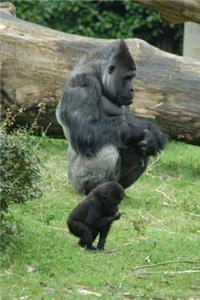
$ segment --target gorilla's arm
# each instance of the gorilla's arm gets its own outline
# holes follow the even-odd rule
[[[117,213],[113,216],[107,217],[103,217],[99,219],[99,220],[95,225],[99,228],[101,229],[102,228],[110,224],[114,221],[119,219],[121,216],[121,214],[119,213]]]
[[[167,140],[166,136],[160,129],[160,128],[151,122],[146,120],[142,120],[134,118],[129,109],[126,109],[125,113],[129,126],[129,135],[126,140],[121,150],[125,151],[128,146],[129,150],[129,154],[130,152],[130,148],[132,147],[138,152],[145,156],[157,155],[161,150],[163,150]]]
[[[67,83],[63,96],[58,106],[56,115],[60,124],[64,127],[64,132],[69,128],[70,141],[76,152],[84,156],[92,156],[98,152],[104,145],[110,144],[119,145],[120,143],[120,139],[118,131],[116,130],[116,126],[110,125],[110,121],[105,121],[105,117],[103,112],[101,99],[102,95],[100,83],[93,75],[87,74],[76,74]]]
[[[100,232],[99,239],[97,246],[98,249],[100,250],[104,250],[105,245],[107,238],[111,225],[111,224],[108,225],[102,228]]]
[[[76,152],[84,156],[92,156],[98,152],[102,147],[108,144],[114,144],[118,149],[132,145],[138,148],[138,151],[146,155],[154,155],[164,148],[164,144],[162,135],[158,128],[149,122],[145,121],[136,120],[131,113],[128,107],[125,106],[121,107],[117,106],[104,96],[102,94],[101,86],[97,78],[92,74],[79,73],[74,75],[69,79],[65,88],[63,96],[57,108],[57,118],[63,127],[64,133],[69,130],[70,140],[71,143]],[[141,145],[137,143],[142,142]],[[147,133],[147,128],[149,132]]]
[[[137,147],[137,151],[147,156],[155,155],[163,149],[166,141],[165,135],[161,131],[159,128],[149,121],[136,119],[130,111],[129,107],[125,106],[117,106],[104,96],[101,97],[102,101],[103,109],[107,116],[110,120],[116,118],[120,121],[120,131],[119,131],[121,146],[120,144],[120,149],[124,148],[129,147],[129,153],[130,151],[130,146],[134,147],[134,151]],[[123,123],[125,121],[126,125],[125,127]]]
[[[154,156],[160,153],[164,148],[167,141],[167,137],[166,136],[157,126],[153,124],[149,124],[148,128],[145,131],[145,135],[143,140],[138,143],[139,148],[142,154],[146,156],[150,156],[152,155]]]
[[[70,78],[67,83],[64,91],[63,96],[57,109],[57,117],[62,126],[69,129],[69,135],[70,141],[72,145],[76,152],[81,154],[90,156],[94,153],[98,143],[98,128],[94,125],[97,124],[100,117],[100,104],[101,88],[99,83],[97,79],[87,74],[78,74]]]
[[[116,213],[114,216],[110,217],[111,221],[100,228],[100,232],[99,239],[97,247],[99,250],[103,250],[106,242],[107,237],[111,227],[112,222],[116,220],[120,219],[121,215],[121,213]],[[103,218],[100,220],[103,221]]]
[[[114,221],[119,219],[121,216],[121,214],[117,212],[113,215],[109,216],[100,216],[100,212],[101,208],[93,207],[95,206],[91,205],[88,210],[88,212],[84,222],[85,226],[86,225],[90,228],[92,229],[95,228],[101,229],[106,226],[110,224]]]

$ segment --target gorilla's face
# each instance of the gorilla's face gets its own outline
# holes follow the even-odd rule
[[[120,66],[109,65],[108,67],[107,74],[107,79],[109,83],[109,86],[107,86],[109,95],[110,95],[110,100],[114,102],[119,106],[124,105],[130,105],[134,96],[134,90],[132,81],[134,76],[135,76],[135,72],[130,70],[130,71],[125,70],[125,69]]]
[[[123,41],[119,41],[121,42],[116,43],[115,47],[113,47],[112,55],[108,61],[104,62],[103,71],[103,81],[102,79],[103,87],[103,92],[111,101],[119,106],[126,105],[130,105],[134,96],[134,90],[132,82],[136,72],[135,64],[132,58],[126,45]]]

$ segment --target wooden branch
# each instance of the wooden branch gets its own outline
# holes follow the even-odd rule
[[[136,0],[136,1],[156,10],[159,12],[162,18],[170,22],[177,24],[189,21],[200,23],[200,1],[198,0],[169,0],[171,1],[163,0]]]
[[[200,218],[200,215],[188,212],[183,212],[186,214],[191,215],[191,216]]]
[[[55,108],[62,94],[66,78],[84,53],[91,51],[95,48],[107,45],[111,41],[100,39],[89,38],[60,32],[31,23],[23,21],[15,17],[0,13],[0,73],[2,116],[8,107],[16,113],[20,109],[25,108],[16,118],[18,124],[29,124],[33,122],[41,105],[45,106],[45,112],[41,113],[38,119],[39,124],[45,129],[51,124],[48,133],[54,136],[62,136],[62,131],[55,118]],[[137,75],[135,81],[135,100],[132,108],[136,116],[154,120],[173,138],[182,140],[193,144],[200,145],[200,62],[173,55],[160,50],[141,40],[135,39],[126,40],[137,66]]]
[[[166,261],[158,263],[153,264],[143,265],[133,268],[132,271],[135,271],[136,270],[149,268],[156,267],[164,265],[175,264],[184,263],[191,264],[200,263],[200,261],[191,260],[183,259],[182,260],[170,261]]]
[[[187,274],[200,273],[200,270],[196,270],[190,269],[189,270],[173,271],[159,271],[161,272],[157,271],[153,272],[154,271],[150,272],[143,272],[142,275],[152,275],[156,274],[169,275],[171,276],[181,274]]]

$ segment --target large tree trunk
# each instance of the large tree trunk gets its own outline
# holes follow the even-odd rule
[[[21,124],[31,123],[35,118],[41,103],[46,105],[46,111],[39,116],[39,123],[45,128],[51,123],[48,132],[55,136],[60,136],[62,131],[55,119],[55,107],[63,91],[65,81],[74,66],[83,54],[97,47],[106,45],[111,41],[84,37],[63,33],[30,23],[2,13],[0,19],[0,61],[2,114],[5,113],[6,108],[10,108],[15,112],[22,108],[26,109],[17,116],[17,122]],[[137,116],[155,120],[171,137],[195,144],[200,145],[200,63],[161,51],[143,41],[135,39],[130,39],[126,41],[137,64],[137,76],[135,80],[136,95],[133,110]]]
[[[150,7],[158,11],[163,19],[176,24],[182,23],[186,21],[192,21],[198,23],[200,23],[200,1],[198,0],[168,0],[136,0],[136,2],[138,2]]]

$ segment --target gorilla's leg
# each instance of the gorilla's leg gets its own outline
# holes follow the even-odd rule
[[[69,171],[68,173],[70,181],[76,191],[81,192],[87,194],[94,188],[101,183],[112,180],[118,181],[120,174],[120,156],[118,150],[113,145],[108,145],[99,151],[95,156],[91,157],[84,157],[78,155],[70,145],[68,150],[69,162]]]
[[[99,233],[99,230],[95,229],[93,229],[92,232],[93,242],[94,242]]]
[[[84,224],[81,222],[76,221],[72,220],[69,221],[68,219],[67,223],[68,225],[69,231],[77,237],[82,237],[83,233],[88,230],[88,227]]]
[[[104,250],[104,248],[106,241],[111,225],[110,223],[109,225],[107,225],[104,227],[100,229],[100,235],[97,247],[100,250]]]
[[[93,237],[92,231],[87,228],[87,229],[83,234],[79,241],[79,245],[82,247],[85,247],[90,250],[96,250],[96,248],[92,246],[93,240],[94,240]]]
[[[88,226],[87,226],[83,223],[76,221],[73,220],[73,221],[68,222],[68,226],[71,233],[78,237],[80,237],[79,244],[82,247],[86,247],[91,250],[95,250],[95,249],[92,245],[93,241],[93,237],[92,232],[89,228]]]
[[[80,239],[78,244],[82,247],[86,247],[91,250],[96,250],[96,248],[92,246],[92,244],[95,240],[99,233],[99,230],[93,229],[92,230],[91,234],[92,236],[92,242],[89,243],[89,246],[86,242],[87,239],[87,242],[90,238],[90,236],[88,240],[88,234],[86,238],[84,237],[83,237]]]
[[[139,154],[131,147],[125,149],[121,151],[121,170],[119,182],[123,187],[123,188],[127,188],[133,184],[142,174],[145,170],[147,166],[149,159],[148,157],[141,157],[141,154]]]
[[[122,186],[125,189],[131,186],[142,174],[145,170],[147,165],[147,163],[143,165],[135,165],[127,167],[125,174],[122,173],[120,178],[119,182]]]

